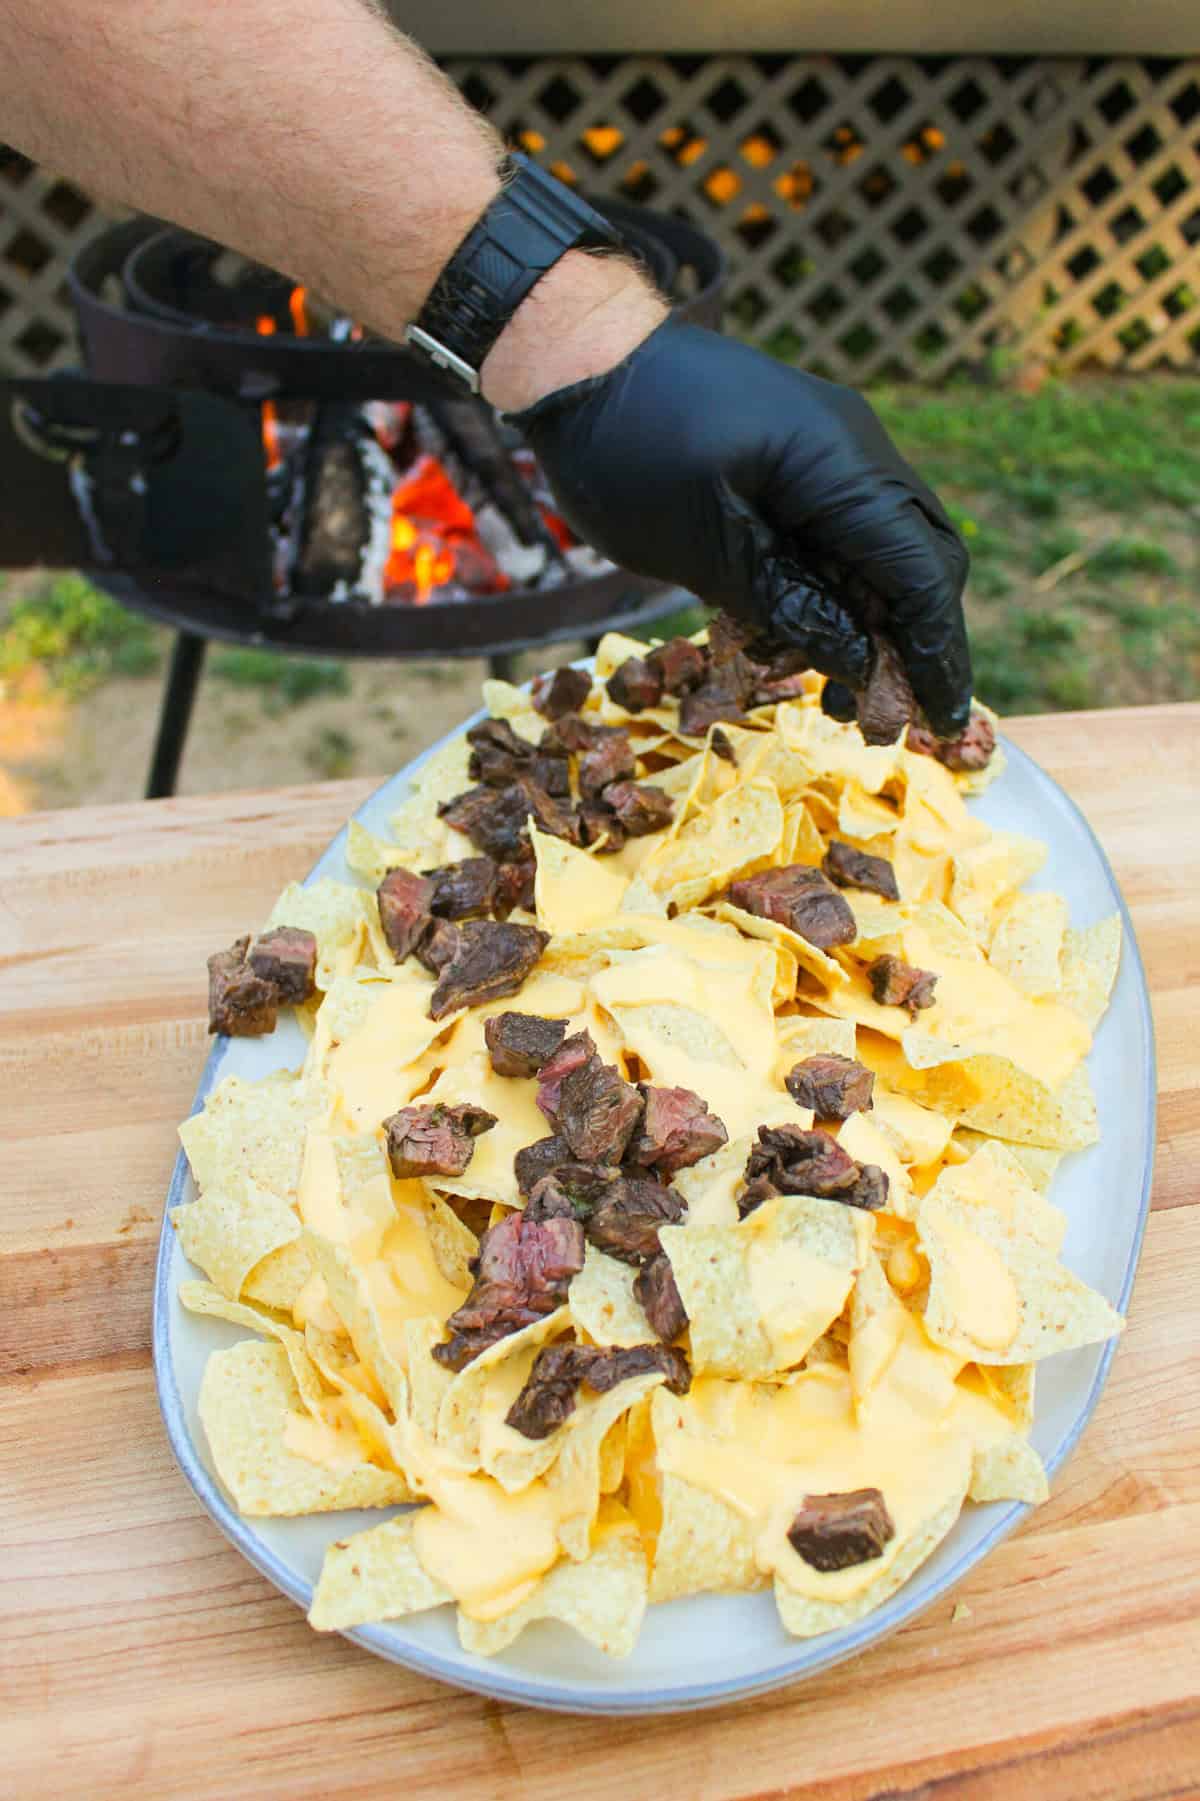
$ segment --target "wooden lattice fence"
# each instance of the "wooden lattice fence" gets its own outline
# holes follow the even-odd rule
[[[509,136],[572,182],[684,214],[719,238],[731,261],[729,324],[777,354],[843,379],[936,379],[1010,357],[1043,361],[1060,368],[1200,368],[1200,59],[754,56],[454,58],[446,66],[465,94]],[[0,150],[0,368],[35,371],[71,360],[74,332],[61,287],[65,260],[104,220],[79,189]]]

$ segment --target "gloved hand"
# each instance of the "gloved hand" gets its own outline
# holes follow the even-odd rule
[[[512,418],[537,453],[565,517],[578,534],[617,564],[682,586],[803,651],[812,666],[853,690],[864,686],[874,653],[861,623],[872,596],[886,609],[886,624],[934,732],[953,737],[970,715],[971,670],[961,603],[968,555],[939,501],[901,457],[867,402],[857,392],[792,369],[717,333],[668,319],[611,371],[555,391]],[[840,703],[831,683],[831,711]]]

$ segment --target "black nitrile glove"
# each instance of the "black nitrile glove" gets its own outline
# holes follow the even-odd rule
[[[871,665],[872,647],[860,623],[872,595],[886,608],[886,630],[897,646],[931,726],[939,735],[956,736],[969,718],[971,671],[961,601],[968,565],[966,550],[938,500],[900,456],[869,405],[857,392],[786,367],[757,351],[702,328],[667,320],[612,371],[558,390],[513,418],[541,461],[565,517],[581,536],[618,565],[674,583],[803,651],[812,666],[853,690],[863,687]]]

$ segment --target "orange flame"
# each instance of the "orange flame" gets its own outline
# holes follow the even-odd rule
[[[306,307],[307,291],[304,286],[298,285],[291,290],[288,304],[294,330],[297,336],[304,337],[309,336],[309,325]]]
[[[262,402],[262,434],[266,466],[268,473],[278,467],[282,459],[279,438],[278,417],[275,405],[271,400]],[[260,315],[256,320],[256,330],[259,335],[272,336],[276,330],[274,318],[269,315]]]

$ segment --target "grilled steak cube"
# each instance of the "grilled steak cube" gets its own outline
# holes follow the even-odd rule
[[[567,714],[576,713],[585,703],[591,692],[591,678],[587,671],[567,666],[537,676],[530,687],[534,709],[546,718],[555,721]]]
[[[636,770],[636,759],[632,744],[625,734],[619,733],[601,741],[580,755],[578,773],[581,793],[585,801],[595,802],[611,784],[634,778]]]
[[[255,975],[274,986],[281,1004],[300,1005],[315,992],[315,973],[318,946],[314,933],[300,928],[280,927],[261,935],[250,947],[248,961]]]
[[[881,1210],[886,1205],[890,1187],[889,1176],[877,1165],[861,1164],[856,1182],[850,1189],[839,1192],[832,1198],[865,1211]]]
[[[460,939],[459,928],[449,921],[431,918],[413,954],[430,973],[437,975],[451,962],[458,951]]]
[[[643,1103],[637,1089],[623,1080],[618,1071],[595,1056],[565,1077],[560,1087],[555,1124],[580,1161],[592,1163],[619,1163],[641,1116]]]
[[[662,692],[677,698],[698,687],[703,680],[707,669],[707,658],[704,650],[684,637],[676,637],[651,651],[646,661],[661,675]]]
[[[498,867],[492,906],[495,917],[503,921],[511,912],[519,908],[528,911],[533,911],[536,862],[530,854],[516,861],[501,863]]]
[[[394,1174],[400,1179],[440,1175],[459,1176],[465,1171],[473,1155],[475,1138],[496,1126],[496,1116],[482,1108],[465,1104],[452,1106],[435,1103],[403,1108],[384,1122],[389,1159]]]
[[[515,1012],[505,1012],[488,1018],[484,1026],[484,1037],[494,1072],[505,1077],[531,1077],[537,1074],[562,1043],[566,1033],[566,1022],[547,1019],[540,1016]]]
[[[520,779],[528,770],[534,754],[533,746],[517,734],[506,720],[489,718],[470,728],[466,733],[467,741],[472,747],[467,771],[471,779],[491,787],[503,788]]]
[[[659,1229],[665,1224],[677,1224],[687,1213],[687,1204],[676,1191],[649,1179],[623,1176],[607,1186],[584,1220],[585,1235],[596,1248],[626,1263],[638,1266],[651,1261],[660,1252]]]
[[[431,904],[435,890],[434,882],[405,868],[395,868],[385,875],[377,890],[377,897],[381,926],[388,945],[397,961],[401,961],[414,951],[429,925]]]
[[[595,1046],[588,1032],[584,1030],[567,1037],[539,1073],[539,1084],[536,1096],[537,1104],[552,1125],[556,1125],[562,1085],[567,1076],[583,1066],[596,1055]]]
[[[490,858],[481,856],[463,860],[424,871],[424,877],[434,885],[428,911],[438,917],[453,921],[489,911],[493,898],[499,866]]]
[[[865,1488],[844,1493],[806,1496],[789,1529],[787,1538],[795,1551],[810,1566],[822,1572],[836,1571],[879,1558],[896,1531],[881,1490]]]
[[[602,801],[595,805],[580,804],[579,814],[585,846],[597,846],[596,855],[616,854],[625,846],[628,834],[618,818]]]
[[[746,716],[744,701],[749,699],[748,685],[741,680],[736,670],[714,672],[697,688],[683,697],[680,704],[679,729],[682,735],[689,737],[703,737],[711,726],[719,722],[742,723]]]
[[[906,742],[909,751],[933,756],[952,771],[977,771],[987,766],[995,750],[995,732],[990,720],[980,712],[973,712],[963,733],[953,739],[939,739],[925,726],[914,723],[909,726]]]
[[[665,1378],[665,1386],[675,1395],[685,1395],[691,1388],[691,1370],[687,1359],[682,1351],[648,1343],[625,1347],[600,1347],[593,1349],[589,1366],[584,1376],[586,1385],[599,1393],[607,1392],[624,1381],[649,1373],[662,1373]]]
[[[534,786],[557,799],[567,798],[570,794],[570,772],[569,759],[565,756],[539,752],[534,756],[530,768],[530,778]]]
[[[872,631],[871,637],[875,652],[866,687],[856,695],[856,712],[860,731],[867,745],[889,745],[894,743],[919,711],[904,665],[892,640],[878,631]]]
[[[747,1217],[765,1202],[775,1197],[779,1192],[768,1174],[760,1173],[746,1181],[737,1196],[737,1207],[739,1220]]]
[[[442,970],[430,1001],[430,1018],[438,1020],[457,1008],[506,997],[517,992],[540,958],[549,940],[548,935],[533,927],[488,921],[469,921],[458,928],[458,944],[453,958]]]
[[[559,1217],[537,1220],[514,1211],[482,1235],[474,1265],[474,1284],[465,1301],[447,1320],[448,1340],[433,1347],[433,1357],[446,1367],[459,1370],[492,1344],[549,1314],[566,1300],[571,1279],[582,1268],[585,1250],[584,1232],[576,1220]]]
[[[452,827],[463,832],[480,851],[500,863],[520,859],[529,849],[527,825],[530,809],[529,797],[522,785],[516,783],[499,790],[483,786],[468,790],[439,805],[438,814]]]
[[[691,1090],[680,1087],[667,1088],[640,1084],[645,1109],[639,1128],[628,1148],[627,1161],[642,1167],[652,1167],[668,1179],[679,1170],[694,1164],[726,1143],[728,1135],[722,1121],[710,1112],[706,1102]]]
[[[733,904],[755,915],[785,925],[823,950],[852,942],[857,935],[857,925],[848,903],[822,872],[808,865],[796,864],[780,868],[770,869],[734,882],[729,889],[729,897]]]
[[[583,836],[581,824],[574,808],[567,802],[548,793],[531,782],[525,782],[524,787],[528,811],[540,831],[580,846]]]
[[[810,1109],[818,1119],[844,1120],[857,1111],[866,1111],[872,1107],[874,1074],[856,1060],[833,1054],[817,1054],[794,1065],[785,1078],[785,1085],[796,1104]]]
[[[838,887],[858,889],[875,893],[886,900],[896,902],[900,897],[893,866],[888,859],[866,853],[840,841],[832,840],[821,865],[823,871]]]
[[[671,1264],[665,1253],[661,1251],[640,1269],[634,1281],[634,1293],[646,1314],[649,1323],[659,1339],[669,1345],[688,1326],[688,1317],[677,1288]]]
[[[576,713],[567,713],[552,722],[543,733],[539,745],[540,750],[549,754],[565,755],[585,751],[608,737],[622,735],[621,728],[606,726]]]
[[[552,1134],[518,1150],[514,1158],[514,1171],[518,1189],[522,1195],[531,1195],[541,1179],[572,1159],[572,1154],[565,1140]]]
[[[873,998],[881,1005],[904,1006],[912,1016],[934,1004],[937,975],[911,965],[895,955],[884,954],[873,960],[866,968]]]
[[[553,1170],[538,1181],[532,1191],[527,1207],[535,1217],[561,1215],[586,1221],[600,1201],[623,1179],[617,1166],[587,1164],[570,1159],[556,1165]]]
[[[228,949],[211,955],[207,960],[209,997],[209,1033],[233,1036],[259,1036],[274,1031],[280,998],[275,984],[257,975],[246,959],[250,938],[245,936]]]
[[[682,1352],[650,1344],[623,1348],[586,1346],[564,1342],[540,1349],[524,1386],[506,1416],[506,1424],[531,1439],[541,1440],[563,1424],[575,1410],[580,1384],[585,1384],[596,1392],[607,1392],[622,1382],[651,1372],[663,1374],[672,1393],[685,1394],[690,1387],[690,1368]]]
[[[663,674],[661,669],[649,660],[630,655],[615,671],[606,684],[609,697],[628,712],[636,714],[649,707],[658,706],[663,692]]]
[[[650,784],[627,781],[617,781],[605,788],[602,796],[603,804],[611,809],[624,833],[633,837],[646,835],[665,828],[673,819],[674,803],[663,789]]]
[[[751,1152],[745,1167],[745,1177],[748,1182],[759,1176],[767,1176],[779,1193],[840,1199],[858,1181],[860,1166],[827,1131],[789,1126],[771,1127],[761,1126],[758,1131],[758,1143]]]

